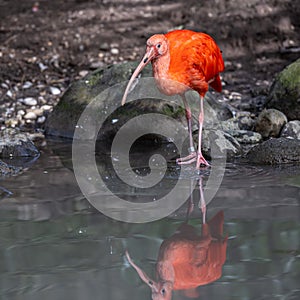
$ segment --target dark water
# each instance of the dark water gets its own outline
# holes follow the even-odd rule
[[[133,260],[151,277],[155,278],[155,266],[161,242],[171,237],[185,220],[188,203],[166,218],[149,223],[131,224],[111,219],[94,209],[83,196],[77,184],[71,168],[71,157],[68,144],[62,143],[52,143],[43,150],[41,157],[21,175],[1,180],[0,201],[0,299],[66,299],[152,299],[149,287],[139,279],[138,275],[125,258],[124,253],[127,248]],[[242,164],[228,164],[222,184],[215,197],[207,206],[207,219],[211,218],[220,211],[224,212],[224,235],[228,235],[226,257],[221,278],[213,282],[197,288],[198,299],[300,299],[300,166],[271,167],[249,166]],[[128,197],[132,196],[131,201],[147,199],[165,191],[167,186],[178,180],[188,180],[189,174],[185,174],[178,179],[178,168],[170,162],[166,182],[149,193],[141,190],[131,189],[126,191]],[[198,186],[194,194],[195,206],[189,222],[201,234],[202,215],[197,205]],[[110,173],[109,165],[105,168],[107,184],[116,189],[118,185]],[[174,291],[172,299],[189,299],[180,291]],[[209,171],[204,171],[203,176],[204,185]],[[99,156],[99,161],[105,161],[108,157]],[[138,158],[142,153],[134,153]]]

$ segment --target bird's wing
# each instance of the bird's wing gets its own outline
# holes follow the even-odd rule
[[[218,83],[219,75],[224,69],[224,64],[221,52],[219,48],[211,37],[204,33],[196,33],[191,31],[181,30],[183,31],[178,31],[171,35],[166,35],[169,41],[170,57],[171,57],[169,69],[169,74],[172,74],[173,78],[172,79],[186,84],[189,83],[189,86],[197,90],[204,90],[208,89],[208,85],[210,82],[215,89],[220,90]],[[215,87],[213,83],[215,79]]]

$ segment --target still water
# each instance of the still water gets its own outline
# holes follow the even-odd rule
[[[223,227],[223,235],[212,238],[211,243],[226,240],[226,244],[218,253],[223,257],[207,263],[214,250],[205,244],[205,233],[201,211],[198,206],[200,190],[198,184],[191,198],[178,209],[165,218],[148,223],[132,224],[111,219],[92,207],[82,194],[78,186],[72,170],[70,144],[57,141],[48,143],[37,162],[28,165],[28,169],[18,176],[0,180],[0,299],[45,300],[52,299],[105,299],[109,300],[134,299],[151,299],[151,289],[142,280],[126,258],[125,251],[129,252],[134,263],[152,279],[156,279],[155,272],[159,251],[170,254],[160,248],[163,242],[174,240],[174,234],[180,235],[180,229],[187,221],[192,231],[197,234],[205,253],[204,258],[199,253],[197,267],[208,266],[202,273],[209,273],[216,265],[221,271],[219,278],[210,282],[200,279],[199,286],[191,291],[174,290],[172,299],[221,299],[300,299],[300,166],[267,167],[246,165],[241,163],[227,164],[223,181],[214,198],[207,205],[207,222],[217,215],[224,214],[224,225],[221,219],[216,227]],[[123,194],[123,198],[133,202],[153,201],[168,191],[168,187],[179,180],[185,181],[188,189],[190,178],[194,178],[194,174],[187,172],[178,176],[179,168],[170,160],[164,182],[148,192],[142,189],[126,189],[114,175],[109,164],[102,166],[108,158],[104,152],[96,159],[110,189]],[[138,158],[145,156],[145,151],[136,151],[133,155],[133,168],[142,173],[147,169]],[[210,171],[205,169],[202,174],[204,187]],[[195,204],[192,212],[191,200]],[[165,152],[165,144],[160,151]],[[186,212],[190,209],[189,219]]]

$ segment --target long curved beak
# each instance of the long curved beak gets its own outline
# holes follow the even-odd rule
[[[129,81],[126,88],[121,102],[122,106],[125,104],[127,96],[134,81],[146,65],[154,58],[155,54],[153,47],[148,47],[147,51],[137,68],[136,68]]]
[[[144,271],[133,262],[127,250],[125,253],[128,261],[131,265],[137,272],[141,279],[150,287],[152,291],[158,292],[158,284],[155,282],[150,278],[148,276]]]

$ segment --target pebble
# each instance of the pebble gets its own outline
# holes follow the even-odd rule
[[[89,72],[87,70],[83,70],[79,72],[79,76],[81,77],[85,77]]]
[[[27,112],[32,112],[38,117],[43,115],[44,111],[40,108],[36,108]]]
[[[104,51],[108,51],[110,47],[108,43],[105,42],[99,45],[101,46],[100,47],[99,46],[100,50]]]
[[[58,95],[62,92],[61,91],[59,88],[55,87],[50,87],[50,91],[52,95]]]
[[[39,118],[38,116],[37,122],[38,124],[42,124],[46,121],[46,117],[44,116],[40,116]]]
[[[47,69],[48,69],[48,66],[47,66],[40,62],[39,64],[38,62],[38,65],[41,71],[42,72]]]
[[[23,84],[22,88],[25,89],[27,89],[31,87],[32,87],[33,84],[31,82],[27,81]]]
[[[25,115],[25,111],[23,110],[19,110],[17,113],[17,115],[24,116]]]
[[[117,55],[119,54],[119,49],[117,48],[112,48],[110,52],[112,53],[110,54]]]
[[[11,98],[13,97],[13,95],[11,91],[9,89],[6,93],[7,96]]]
[[[36,99],[31,97],[27,97],[27,98],[22,99],[19,101],[28,106],[35,106],[37,105],[37,101]]]
[[[34,120],[38,117],[37,116],[33,111],[30,111],[26,113],[24,117],[25,120]]]
[[[297,139],[300,139],[300,121],[298,120],[293,120],[284,125],[284,126],[282,130],[280,135],[281,137],[285,137]]]
[[[9,86],[5,83],[1,83],[1,87],[5,89],[9,89]]]
[[[45,104],[46,105],[41,106],[41,109],[44,111],[48,111],[52,110],[53,106]]]

